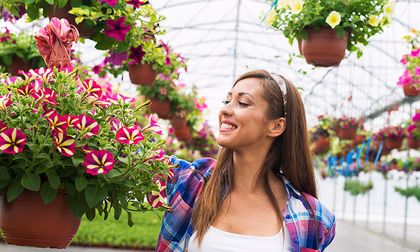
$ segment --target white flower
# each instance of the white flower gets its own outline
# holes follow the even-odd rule
[[[330,25],[332,29],[333,28],[334,30],[334,27],[341,23],[341,17],[340,13],[336,11],[331,11],[326,20],[326,23]]]

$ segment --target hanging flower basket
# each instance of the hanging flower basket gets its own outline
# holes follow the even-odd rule
[[[357,127],[350,127],[344,128],[338,127],[336,131],[337,135],[340,139],[349,140],[353,140],[356,136],[357,131]]]
[[[157,75],[155,71],[153,70],[152,65],[148,64],[129,64],[128,69],[130,79],[133,84],[148,86],[152,85],[155,81]]]
[[[75,26],[78,30],[80,36],[83,37],[88,38],[92,36],[93,34],[93,29],[84,26],[83,23],[77,24],[75,20],[76,16],[69,13],[69,12],[72,8],[71,3],[73,1],[68,1],[66,5],[62,8],[52,5],[49,6],[48,11],[48,16],[50,20],[54,17],[56,17],[60,19],[63,18],[67,19],[70,24]]]
[[[45,205],[39,193],[25,190],[18,198],[8,204],[4,193],[0,200],[0,225],[4,238],[7,243],[22,246],[47,247],[56,248],[65,248],[69,246],[80,225],[80,220],[73,215],[69,209],[67,202],[67,194],[63,191],[58,191],[56,198],[50,204]]]
[[[366,137],[363,135],[356,135],[354,139],[353,140],[353,145],[356,146],[362,144]]]
[[[420,147],[420,140],[418,140],[411,138],[407,138],[407,144],[409,148],[414,149],[419,149]]]
[[[178,129],[174,128],[174,133],[177,139],[184,142],[188,143],[191,142],[192,138],[192,137],[191,131],[188,126],[186,126]]]
[[[313,151],[315,154],[319,154],[324,152],[328,150],[330,146],[330,142],[329,138],[325,137],[320,137],[315,141]]]
[[[154,113],[158,114],[159,117],[163,119],[170,119],[171,112],[170,110],[171,106],[170,101],[166,99],[162,101],[154,98],[150,98],[151,103],[150,108]]]
[[[176,116],[172,117],[170,121],[173,128],[176,129],[181,129],[185,127],[187,127],[187,122],[184,117],[183,117]]]
[[[402,136],[401,138],[385,138],[384,141],[384,146],[388,149],[390,150],[395,149],[399,149],[401,147],[403,140]]]
[[[408,97],[415,97],[419,95],[420,95],[420,89],[415,86],[417,85],[413,84],[406,84],[408,85],[404,85],[403,88],[404,95]]]
[[[341,61],[344,57],[347,46],[349,34],[347,31],[344,36],[345,37],[340,38],[335,30],[331,28],[325,27],[317,27],[315,28],[310,28],[306,29],[307,33],[307,38],[299,41],[299,46],[300,52],[305,58],[307,63],[316,66],[321,66],[326,67],[339,65]]]

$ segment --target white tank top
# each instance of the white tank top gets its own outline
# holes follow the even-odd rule
[[[271,252],[292,251],[290,234],[288,232],[284,224],[283,223],[284,237],[282,231],[272,236],[257,236],[236,234],[221,230],[211,226],[205,234],[200,247],[198,247],[198,243],[195,239],[195,231],[189,241],[188,252],[254,252],[258,251]]]

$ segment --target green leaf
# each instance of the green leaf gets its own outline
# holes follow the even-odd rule
[[[57,5],[59,8],[63,8],[67,3],[69,1],[65,0],[57,0]]]
[[[105,187],[95,186],[88,186],[85,191],[85,193],[86,201],[89,207],[91,208],[95,206],[101,201],[105,199],[108,193],[107,189]]]
[[[120,156],[119,158],[118,156],[118,160],[127,165],[129,164],[128,159],[126,156],[125,158]]]
[[[60,185],[60,179],[56,172],[57,171],[50,169],[52,170],[48,170],[46,173],[47,176],[50,184],[52,188],[57,189]]]
[[[38,6],[35,4],[29,4],[31,5],[27,5],[27,13],[31,20],[35,20],[39,18],[39,6]]]
[[[73,214],[78,218],[81,218],[83,215],[88,209],[85,198],[83,194],[84,193],[77,193],[74,195],[68,195],[67,200],[68,205]]]
[[[81,17],[76,17],[75,20],[76,24],[80,24],[83,20],[85,18]]]
[[[10,180],[0,180],[0,190],[6,187],[10,184]]]
[[[96,49],[101,50],[105,50],[110,49],[115,42],[113,39],[105,36],[104,36],[99,40],[98,40],[96,45],[95,46]]]
[[[2,55],[2,56],[1,58],[5,65],[9,66],[10,65],[13,63],[12,55]]]
[[[24,189],[19,180],[15,180],[8,188],[7,193],[7,202],[10,202],[17,198],[24,190]]]
[[[76,190],[79,192],[85,189],[88,183],[87,179],[82,175],[83,176],[76,177],[75,182]]]
[[[40,193],[43,201],[46,204],[48,204],[52,202],[55,198],[57,194],[57,190],[51,187],[51,185],[47,182],[46,182],[42,185]]]
[[[91,221],[95,218],[95,214],[96,214],[95,208],[91,208],[86,212],[86,216],[89,221]]]
[[[362,57],[363,53],[361,50],[358,50],[357,53],[357,58],[358,58]]]
[[[68,182],[65,182],[64,185],[64,187],[66,191],[69,195],[74,196],[78,193],[77,192],[74,185]]]
[[[23,187],[32,191],[39,191],[41,183],[41,179],[40,179],[39,175],[35,174],[25,174],[21,179],[21,183]]]
[[[134,223],[132,219],[132,213],[128,211],[127,210],[128,222],[128,226],[131,227],[135,224]]]
[[[115,168],[111,170],[106,174],[106,177],[111,179],[119,176],[123,174],[124,173],[119,170]]]
[[[82,163],[84,162],[84,158],[80,157],[71,156],[73,157],[71,158],[74,166],[77,167]]]
[[[44,1],[51,5],[54,5],[54,0],[46,0]]]
[[[0,179],[2,180],[6,180],[10,179],[10,176],[7,168],[3,166],[0,166]]]

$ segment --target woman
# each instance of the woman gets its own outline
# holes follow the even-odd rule
[[[174,170],[174,176],[168,179],[167,190],[168,203],[173,209],[165,213],[156,251],[187,251],[191,252],[246,251],[322,251],[330,244],[335,234],[335,216],[317,201],[316,187],[312,162],[308,146],[306,122],[304,106],[297,90],[286,78],[261,70],[245,73],[236,80],[219,114],[219,135],[217,140],[220,147],[217,164],[213,159],[199,159],[192,163],[172,157],[171,161],[178,166]]]

